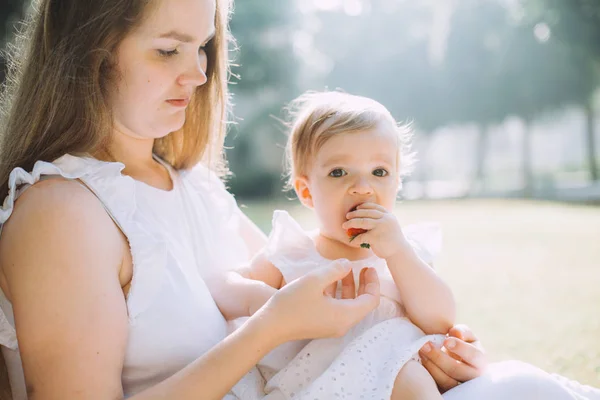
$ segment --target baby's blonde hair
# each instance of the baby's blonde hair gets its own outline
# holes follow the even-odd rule
[[[398,169],[401,176],[407,176],[412,170],[415,159],[415,153],[411,151],[412,130],[410,124],[398,124],[388,110],[381,104],[375,100],[338,91],[327,92],[308,92],[300,96],[291,102],[288,108],[290,131],[286,148],[286,170],[287,182],[286,189],[292,190],[296,178],[308,173],[308,166],[316,153],[330,138],[336,135],[370,130],[387,123],[398,133]]]

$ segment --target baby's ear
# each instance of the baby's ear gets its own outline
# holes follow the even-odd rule
[[[294,188],[297,195],[301,203],[305,206],[312,209],[314,207],[313,202],[312,195],[310,191],[308,179],[304,176],[295,178],[294,183]]]
[[[396,189],[397,195],[399,195],[402,189],[403,185],[403,178],[399,173],[396,179],[397,179],[396,185]]]

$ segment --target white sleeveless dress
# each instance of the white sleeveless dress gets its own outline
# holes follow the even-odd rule
[[[0,210],[0,227],[11,215],[15,201],[24,190],[45,177],[54,176],[80,180],[93,191],[129,240],[134,268],[130,292],[126,298],[129,317],[129,334],[122,376],[124,394],[128,397],[160,382],[185,367],[225,337],[229,328],[214,302],[205,283],[206,276],[217,271],[233,268],[248,259],[248,252],[238,232],[240,210],[220,180],[202,164],[189,171],[175,171],[168,166],[174,184],[173,191],[162,191],[121,174],[124,164],[100,161],[90,158],[66,155],[51,163],[38,161],[31,172],[16,167],[9,177],[9,193]],[[513,362],[509,364],[498,364],[482,377],[466,383],[446,393],[443,398],[450,400],[509,399],[600,399],[597,390],[551,376],[526,364]],[[26,399],[25,389],[11,304],[0,291],[0,342],[8,367],[15,400]],[[264,400],[264,381],[255,367],[226,396],[227,400]]]
[[[51,163],[37,161],[31,173],[17,168],[11,173],[9,184],[10,191],[0,212],[0,224],[10,217],[15,199],[28,187],[44,177],[59,175],[69,179],[79,179],[96,194],[129,240],[134,268],[130,291],[127,297],[127,308],[129,316],[129,334],[121,382],[127,397],[165,379],[196,359],[224,338],[227,333],[227,324],[214,302],[204,282],[206,275],[224,268],[233,268],[248,259],[248,252],[237,230],[238,218],[241,214],[233,198],[214,174],[200,164],[189,172],[176,172],[169,167],[174,185],[171,191],[160,190],[121,174],[124,164],[66,155]],[[12,307],[4,295],[0,292],[0,342],[5,348],[7,363],[11,363],[11,369],[22,375],[18,354]],[[12,373],[11,381],[15,398],[25,398],[22,378]]]

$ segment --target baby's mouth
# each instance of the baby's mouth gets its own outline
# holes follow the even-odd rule
[[[346,230],[346,233],[348,237],[350,242],[356,238],[356,236],[357,236],[363,233],[367,232],[367,230],[358,228],[350,228]],[[355,205],[347,212],[352,212],[357,210],[358,206],[359,206],[363,203],[359,203]]]
[[[358,206],[359,206],[363,203],[359,203],[355,205],[347,212],[352,212],[357,210]]]

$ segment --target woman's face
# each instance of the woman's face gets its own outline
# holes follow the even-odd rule
[[[117,80],[111,96],[111,102],[114,118],[115,132],[140,139],[154,139],[162,137],[180,129],[185,121],[186,108],[197,87],[206,83],[207,58],[204,48],[215,32],[215,0],[155,0],[159,2],[153,6],[145,20],[122,41],[117,50]]]

